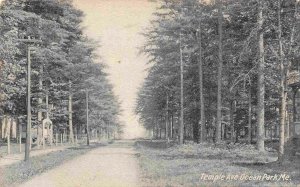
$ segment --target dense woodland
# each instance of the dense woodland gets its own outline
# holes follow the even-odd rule
[[[256,143],[258,150],[263,151],[265,147],[265,140],[276,139],[280,141],[279,158],[283,155],[284,149],[283,144],[289,140],[289,125],[293,122],[291,104],[292,96],[291,89],[288,85],[288,77],[294,70],[298,70],[299,54],[299,1],[293,0],[218,0],[210,2],[198,0],[163,0],[155,15],[150,27],[144,32],[147,42],[141,51],[149,56],[151,68],[144,84],[141,89],[138,97],[136,111],[145,127],[157,138],[178,138],[181,145],[186,140],[192,139],[196,142],[241,142]]]
[[[53,122],[53,131],[57,133],[68,133],[70,142],[74,142],[75,135],[82,136],[86,136],[86,131],[87,115],[88,115],[89,127],[88,132],[96,131],[106,136],[111,137],[115,134],[122,131],[118,115],[120,114],[119,103],[112,90],[112,86],[109,82],[105,70],[105,66],[100,57],[95,54],[99,43],[86,37],[83,33],[82,23],[84,16],[82,12],[74,7],[71,0],[6,0],[2,2],[0,9],[0,73],[0,113],[1,119],[9,116],[15,119],[25,128],[26,126],[26,113],[27,59],[27,44],[21,39],[33,39],[41,41],[30,46],[31,62],[31,88],[32,96],[31,100],[32,108],[32,129],[38,129],[38,133],[41,133],[41,126],[42,120],[48,116]],[[88,103],[88,114],[86,109]]]

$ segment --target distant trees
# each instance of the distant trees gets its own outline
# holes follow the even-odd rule
[[[156,17],[151,26],[144,34],[148,40],[147,44],[143,47],[143,52],[149,55],[151,67],[148,75],[138,97],[136,111],[145,127],[152,130],[157,137],[161,135],[161,130],[173,132],[175,136],[179,135],[180,97],[180,70],[179,66],[180,56],[179,45],[183,45],[184,79],[184,122],[185,139],[193,139],[197,142],[201,140],[207,141],[214,140],[218,142],[225,140],[238,141],[244,139],[249,142],[255,139],[258,150],[264,151],[265,135],[278,136],[280,114],[286,120],[288,112],[279,112],[281,102],[287,103],[287,94],[280,100],[280,85],[284,85],[285,95],[288,88],[286,82],[288,72],[296,62],[298,58],[295,52],[299,50],[297,43],[299,36],[294,32],[300,28],[297,7],[298,1],[293,0],[288,2],[264,0],[239,0],[219,1],[209,3],[205,1],[188,0],[184,1],[162,0],[162,6],[155,13]],[[279,53],[288,54],[290,61],[284,56],[282,60],[284,67],[280,72],[280,66]],[[165,101],[166,95],[170,95],[167,107]],[[164,124],[166,120],[170,123],[167,130]],[[170,119],[165,111],[168,107]]]
[[[33,125],[40,132],[42,127],[41,120],[50,114],[50,118],[53,122],[55,131],[60,132],[66,130],[70,136],[69,141],[74,143],[74,132],[81,133],[96,129],[110,129],[106,132],[117,132],[119,125],[118,119],[119,111],[119,104],[116,98],[113,94],[111,86],[108,81],[107,75],[104,71],[105,67],[96,54],[97,43],[85,37],[81,25],[83,17],[83,13],[72,5],[72,1],[66,0],[41,0],[43,1],[31,0],[22,1],[14,0],[5,0],[0,8],[0,49],[1,71],[1,101],[0,115],[4,114],[18,116],[25,116],[26,106],[25,99],[26,81],[25,77],[26,71],[25,45],[17,39],[29,36],[42,40],[40,44],[34,48],[34,54],[32,58],[32,86],[33,96],[32,100],[33,108]],[[83,104],[86,102],[85,91],[87,88],[90,92],[90,107],[92,123],[91,129],[85,129],[86,119],[86,109]],[[46,100],[55,107],[51,112]],[[37,139],[45,138],[40,133]],[[42,143],[38,140],[38,146]]]

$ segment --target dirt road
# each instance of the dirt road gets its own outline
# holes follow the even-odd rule
[[[68,161],[64,164],[39,176],[34,177],[32,180],[20,185],[20,187],[131,187],[138,186],[139,179],[138,172],[138,165],[136,157],[136,153],[132,146],[134,141],[118,141],[113,144],[93,150],[82,156],[70,161]]]

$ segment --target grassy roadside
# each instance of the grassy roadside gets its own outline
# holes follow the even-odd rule
[[[271,152],[261,153],[257,152],[253,146],[240,144],[236,145],[222,145],[217,147],[211,144],[202,144],[198,145],[192,143],[181,146],[175,145],[168,145],[164,142],[138,141],[135,146],[140,155],[139,160],[142,173],[142,186],[185,186],[247,186],[300,186],[300,160],[293,162],[286,162],[283,167],[272,162],[276,160],[276,152]],[[285,180],[281,179],[271,178],[269,177],[277,175],[286,174]],[[259,179],[259,176],[266,176],[262,179]],[[216,177],[223,177],[223,180]]]
[[[32,157],[29,162],[20,162],[1,168],[0,169],[0,186],[6,187],[11,187],[26,181],[37,175],[54,168],[62,164],[66,161],[73,159],[90,151],[93,149],[105,144],[94,144],[88,147],[83,145],[76,147],[71,147],[61,151],[54,152],[44,155]]]
[[[20,145],[18,143],[12,142],[11,143],[11,154],[15,154],[19,153],[19,151]],[[0,143],[0,157],[2,156],[6,156],[7,154],[7,143]],[[24,151],[25,147],[25,145],[23,142],[21,146],[22,151]]]

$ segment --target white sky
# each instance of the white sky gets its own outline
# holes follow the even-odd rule
[[[97,40],[100,40],[101,47],[99,53],[103,58],[104,62],[109,66],[108,72],[110,75],[110,80],[114,87],[114,91],[122,103],[122,108],[124,111],[121,118],[126,124],[126,128],[124,134],[126,138],[133,138],[145,135],[144,134],[144,130],[138,122],[137,118],[134,113],[135,102],[138,90],[142,83],[146,75],[145,69],[147,60],[145,56],[138,55],[139,47],[143,44],[144,39],[139,33],[148,25],[153,13],[155,9],[155,3],[151,3],[146,0],[74,0],[75,5],[84,12],[86,16],[84,20],[85,32],[88,36]]]

